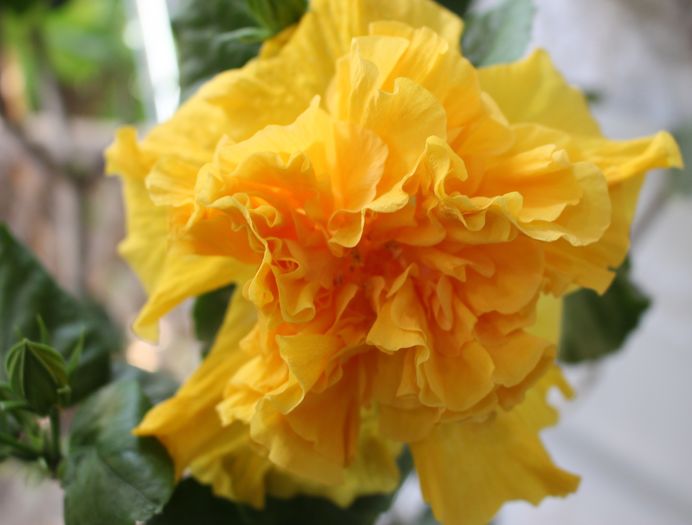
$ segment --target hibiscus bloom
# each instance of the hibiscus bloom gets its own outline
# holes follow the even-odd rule
[[[557,419],[544,397],[553,385],[570,392],[554,365],[560,296],[580,286],[604,292],[628,250],[628,232],[643,174],[651,168],[680,165],[678,148],[667,133],[632,141],[610,141],[602,136],[581,93],[568,86],[542,50],[515,64],[476,69],[460,53],[461,20],[429,0],[315,0],[298,25],[265,46],[259,57],[241,69],[223,73],[201,88],[174,116],[138,143],[134,129],[123,129],[108,153],[109,170],[124,177],[129,233],[121,248],[150,295],[134,327],[144,337],[155,339],[158,319],[184,300],[235,282],[238,288],[209,357],[173,398],[152,409],[136,432],[158,437],[169,450],[180,476],[186,469],[222,496],[261,507],[266,494],[287,497],[297,493],[320,494],[346,506],[358,495],[393,490],[398,482],[396,459],[404,443],[410,446],[425,497],[442,523],[485,524],[506,500],[523,499],[536,503],[548,495],[565,495],[577,489],[578,478],[554,466],[537,433]]]

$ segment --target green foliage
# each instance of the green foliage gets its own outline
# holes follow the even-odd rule
[[[465,19],[465,28],[462,40],[462,47],[464,55],[476,66],[483,66],[514,61],[522,56],[530,41],[534,14],[535,10],[532,0],[503,0],[494,8],[481,13],[472,13]]]
[[[174,18],[174,27],[177,43],[180,66],[180,81],[184,92],[188,93],[203,81],[224,70],[240,67],[257,54],[259,49],[259,38],[250,39],[240,31],[249,28],[256,28],[254,20],[246,9],[243,2],[223,0],[208,0],[202,3],[195,0],[185,0]]]
[[[44,92],[47,84],[56,83],[69,114],[116,118],[128,121],[137,120],[142,114],[137,94],[132,89],[135,84],[135,65],[132,50],[128,48],[123,39],[125,20],[122,0],[72,0],[61,9],[49,9],[55,3],[48,0],[18,0],[22,2],[32,3],[33,9],[0,19],[0,45],[15,52],[20,61],[29,99],[34,107],[44,109]]]
[[[235,287],[231,285],[226,287],[210,292],[199,297],[195,300],[193,311],[193,317],[196,337],[203,343],[202,354],[206,355],[211,348],[217,333],[221,326],[230,300]]]
[[[47,416],[51,409],[65,403],[69,397],[70,390],[65,360],[61,354],[48,345],[24,339],[17,343],[7,352],[6,361],[6,371],[12,391],[21,400],[25,400],[33,412]]]
[[[15,419],[11,416],[10,411],[5,409],[4,406],[7,402],[14,403],[18,401],[8,384],[0,383],[0,404],[2,404],[2,408],[0,408],[0,435],[13,436],[19,432],[20,428],[17,424]],[[13,451],[9,445],[0,442],[0,461],[2,461],[11,455]]]
[[[4,226],[0,226],[0,358],[4,359],[5,353],[21,339],[40,340],[42,331],[36,316],[41,318],[51,339],[49,343],[68,361],[83,338],[83,350],[76,367],[70,375],[70,383],[72,390],[71,402],[77,402],[110,380],[110,354],[120,350],[121,342],[119,333],[100,310],[94,305],[79,302],[62,290],[28,250],[17,242]],[[0,369],[0,375],[4,375],[4,371]]]
[[[173,466],[163,446],[154,438],[140,438],[132,435],[132,430],[151,406],[135,379],[113,383],[96,394],[82,405],[77,412],[73,423],[64,481],[65,495],[65,525],[131,525],[136,521],[145,521],[161,510],[172,494],[174,483]]]
[[[307,9],[307,0],[246,0],[249,11],[260,27],[267,31],[268,37],[276,34],[300,19]]]
[[[4,8],[6,8],[20,14],[28,12],[28,11],[37,7],[48,7],[54,9],[58,8],[66,4],[68,0],[3,0],[0,4],[0,12]]]
[[[619,350],[630,333],[636,328],[642,316],[649,306],[651,302],[630,279],[630,264],[627,260],[618,270],[615,279],[605,294],[600,295],[590,290],[579,290],[567,296],[564,301],[559,357],[563,362],[576,363],[600,358]]]
[[[301,496],[286,500],[271,498],[267,500],[265,508],[261,511],[214,496],[210,488],[190,478],[180,482],[169,503],[161,514],[148,521],[149,525],[235,525],[370,525],[374,523],[379,515],[388,509],[391,503],[392,495],[376,495],[360,497],[348,509],[343,509],[322,498]]]
[[[377,519],[379,515],[389,509],[396,492],[359,497],[347,508],[340,508],[324,498],[301,496],[286,500],[268,497],[264,509],[259,510],[215,496],[209,487],[189,477],[178,485],[172,497],[162,513],[150,520],[147,525],[323,525],[372,525]],[[398,463],[402,483],[413,467],[413,460],[407,448],[399,458]]]
[[[257,55],[262,41],[281,31],[300,17],[307,7],[305,0],[208,0],[201,2],[194,0],[185,0],[180,7],[174,19],[174,26],[178,47],[180,66],[181,85],[185,94],[189,93],[202,82],[223,71],[240,67]]]
[[[692,196],[692,122],[673,132],[681,151],[685,165],[684,169],[672,171],[672,191],[686,196]]]
[[[441,4],[451,11],[455,13],[460,17],[464,17],[473,3],[473,0],[439,0],[440,5]]]

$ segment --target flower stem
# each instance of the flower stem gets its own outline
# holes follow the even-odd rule
[[[49,463],[54,472],[55,472],[62,458],[61,443],[60,444],[61,434],[61,428],[60,413],[58,408],[53,408],[50,413],[50,429],[51,433],[50,446],[50,459]]]

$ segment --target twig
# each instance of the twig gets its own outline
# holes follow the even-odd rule
[[[61,425],[59,409],[53,408],[49,414],[51,436],[50,441],[50,458],[49,465],[53,473],[57,475],[57,469],[62,459],[61,441]]]
[[[56,161],[48,151],[39,144],[32,141],[28,136],[22,127],[10,120],[7,116],[4,110],[3,103],[0,110],[2,114],[0,120],[3,126],[29,157],[39,162],[44,170],[48,173],[62,175],[69,178],[66,171],[62,165]]]

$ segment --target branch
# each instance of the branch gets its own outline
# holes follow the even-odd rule
[[[40,163],[46,172],[60,174],[69,177],[64,168],[43,146],[31,140],[23,128],[9,119],[6,115],[3,107],[1,112],[2,114],[0,121],[3,126],[22,149],[26,155]]]

